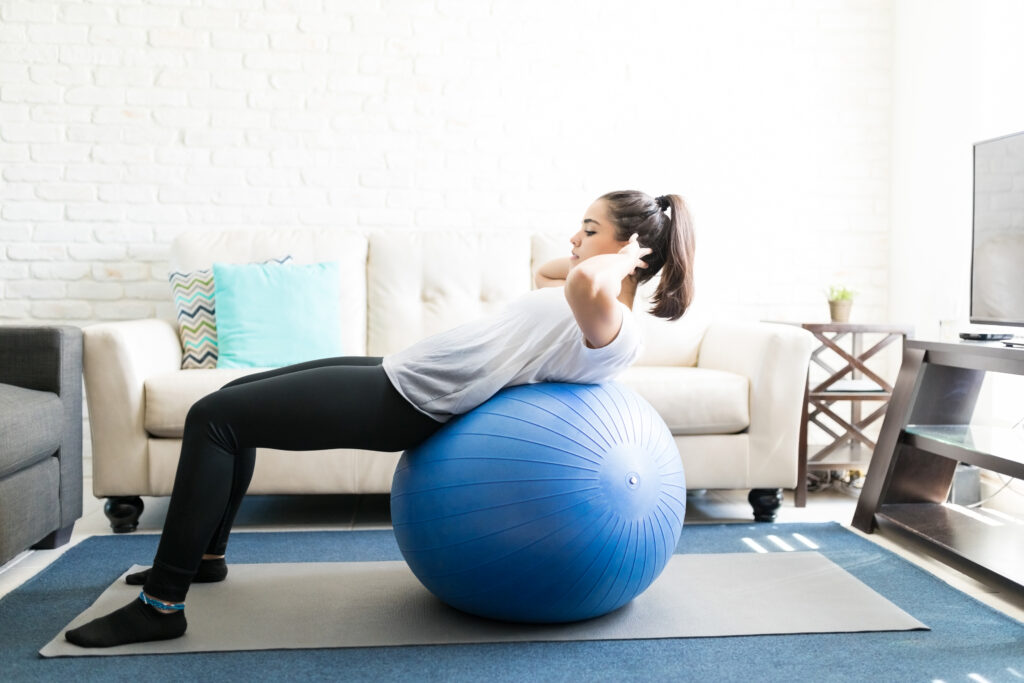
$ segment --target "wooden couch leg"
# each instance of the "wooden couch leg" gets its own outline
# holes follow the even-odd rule
[[[144,505],[141,497],[136,496],[132,497],[109,497],[104,507],[104,512],[111,524],[111,528],[116,533],[127,533],[135,531],[138,525],[138,521],[144,509]]]
[[[752,505],[755,521],[762,522],[773,522],[776,518],[777,512],[783,501],[783,493],[781,488],[775,489],[752,489],[748,495],[748,501]]]

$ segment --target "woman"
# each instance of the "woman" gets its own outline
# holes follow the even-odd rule
[[[128,583],[144,585],[137,601],[65,634],[70,642],[88,648],[179,637],[185,632],[184,599],[191,583],[223,580],[228,572],[224,557],[232,522],[251,479],[257,447],[291,450],[354,448],[394,452],[409,449],[426,439],[453,416],[473,410],[503,387],[544,381],[594,383],[610,380],[637,358],[642,343],[631,312],[637,287],[662,270],[651,313],[672,320],[679,319],[692,299],[694,241],[690,216],[682,199],[675,195],[653,198],[637,191],[606,193],[586,210],[580,230],[571,238],[572,256],[545,263],[535,274],[538,289],[522,297],[500,313],[426,339],[386,358],[342,357],[308,362],[240,378],[195,403],[187,415],[179,464],[164,527],[152,569],[127,576]]]

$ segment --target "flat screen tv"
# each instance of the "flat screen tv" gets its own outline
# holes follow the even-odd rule
[[[973,211],[970,316],[971,323],[1016,326],[1024,326],[1024,132],[975,143],[973,150]]]

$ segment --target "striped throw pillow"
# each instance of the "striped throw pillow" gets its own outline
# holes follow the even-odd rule
[[[217,367],[218,354],[214,286],[214,275],[212,269],[202,269],[190,272],[170,272],[169,278],[176,307],[179,333],[183,349],[182,369],[211,369]],[[292,259],[291,255],[278,259],[269,259],[263,263],[288,264]]]

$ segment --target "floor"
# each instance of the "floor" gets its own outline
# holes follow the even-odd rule
[[[236,529],[250,531],[339,530],[391,528],[387,496],[252,496],[245,501],[236,520]],[[102,510],[103,502],[86,495],[83,518],[77,522],[70,544],[54,550],[26,551],[0,568],[0,597],[12,591],[46,567],[69,548],[90,536],[112,533]],[[1024,623],[1024,594],[1005,592],[996,587],[980,583],[927,556],[905,548],[877,533],[864,536],[929,571],[956,588]],[[809,504],[803,508],[793,507],[791,491],[787,493],[777,521],[783,523],[836,521],[848,527],[856,504],[856,490],[841,487],[833,487],[809,494]],[[689,492],[685,524],[751,522],[750,508],[746,500],[746,491]],[[144,498],[145,509],[137,533],[159,533],[166,513],[168,498]],[[84,491],[91,491],[91,481],[87,479]]]

